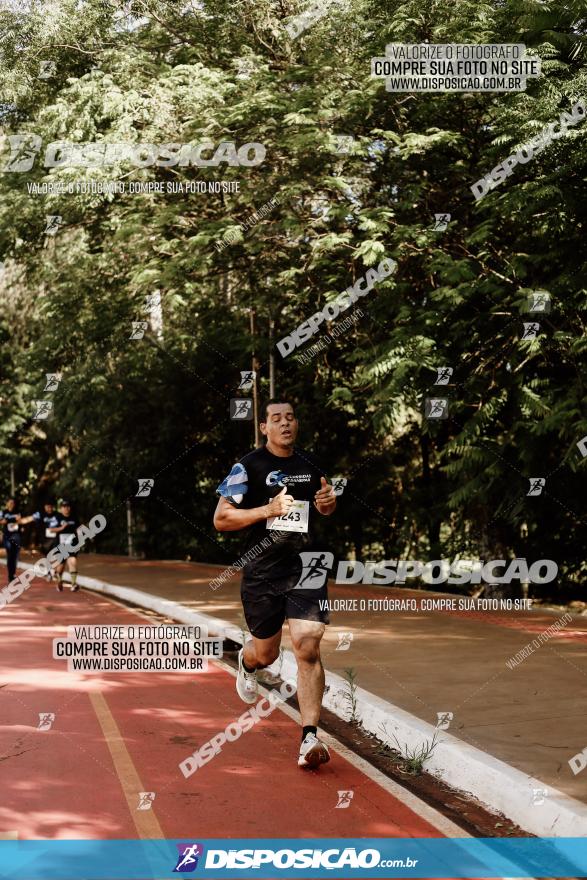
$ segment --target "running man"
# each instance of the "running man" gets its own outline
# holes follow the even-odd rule
[[[245,703],[255,703],[257,696],[257,671],[271,665],[279,656],[283,624],[287,618],[298,669],[297,691],[303,727],[298,766],[315,767],[330,759],[328,747],[317,738],[317,731],[325,681],[320,654],[320,642],[328,622],[326,577],[324,571],[320,586],[301,584],[303,569],[300,552],[312,550],[312,528],[315,510],[322,515],[331,515],[336,507],[336,497],[323,472],[311,455],[295,447],[298,425],[292,404],[286,399],[271,399],[261,412],[260,427],[267,444],[244,456],[218,488],[219,499],[214,516],[214,525],[219,532],[247,529],[247,550],[256,546],[269,535],[273,543],[243,567],[241,594],[245,618],[252,637],[239,652],[236,690]]]
[[[71,578],[71,591],[76,591],[80,589],[77,583],[77,559],[78,551],[72,549],[74,543],[81,523],[71,515],[71,505],[69,501],[62,500],[60,504],[59,517],[59,524],[55,531],[58,536],[59,543],[69,554],[67,558],[56,566],[57,576],[57,591],[63,591],[63,572],[67,565]]]
[[[6,504],[4,509],[0,511],[0,524],[2,527],[2,540],[3,546],[6,552],[7,564],[8,584],[16,577],[18,559],[21,547],[21,526],[22,518],[18,510],[15,498],[11,496],[7,499]]]
[[[60,524],[61,517],[55,508],[53,500],[46,500],[43,511],[38,511],[29,516],[21,519],[21,525],[30,522],[34,522],[41,525],[43,533],[43,537],[40,544],[42,554],[45,558],[51,550],[60,544],[56,530]],[[53,579],[53,568],[52,565],[46,578],[50,583]],[[56,588],[59,589],[59,583]]]

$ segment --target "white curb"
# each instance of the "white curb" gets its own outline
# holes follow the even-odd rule
[[[356,713],[363,728],[384,743],[397,750],[396,738],[402,746],[407,743],[411,751],[427,745],[437,734],[438,744],[426,762],[426,770],[451,786],[475,797],[490,809],[502,813],[529,833],[542,837],[587,837],[587,806],[557,790],[451,735],[357,686],[356,693]],[[115,585],[79,574],[78,584],[92,590],[153,611],[185,624],[204,626],[210,635],[221,636],[243,644],[243,631],[219,618],[191,610],[180,604],[133,588]],[[343,720],[349,720],[348,683],[337,674],[326,671],[326,688],[323,704]],[[284,678],[297,678],[297,667],[293,653],[287,650],[283,654],[282,674]],[[542,804],[533,804],[534,788],[549,790]],[[20,568],[30,568],[32,564],[20,562]]]

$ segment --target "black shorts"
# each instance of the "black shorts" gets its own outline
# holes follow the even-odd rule
[[[53,538],[51,539],[46,539],[42,542],[41,546],[41,550],[44,556],[47,556],[50,551],[59,545],[58,541]]]
[[[327,583],[316,589],[302,589],[295,587],[299,579],[299,574],[284,578],[259,580],[243,577],[241,587],[241,596],[246,623],[252,635],[258,638],[269,638],[281,630],[285,619],[302,619],[329,624],[329,614],[327,608],[320,605],[328,599]]]
[[[46,557],[52,549],[60,546],[60,542],[57,540],[48,540],[43,544],[43,552]],[[76,551],[68,550],[68,558],[76,558],[80,550]],[[53,565],[59,565],[63,564],[65,560],[61,560],[60,562],[54,562]]]

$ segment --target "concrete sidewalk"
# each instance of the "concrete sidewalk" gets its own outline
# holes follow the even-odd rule
[[[543,644],[537,638],[555,622],[557,616],[541,611],[402,611],[334,610],[322,645],[325,668],[340,675],[352,667],[359,687],[435,727],[439,713],[453,713],[447,733],[466,743],[574,799],[587,803],[587,772],[574,774],[568,761],[587,746],[587,619],[575,618]],[[244,626],[236,576],[214,591],[209,584],[224,569],[220,566],[178,562],[135,561],[123,557],[83,555],[79,558],[81,574],[113,584],[131,587],[178,603],[194,611],[219,618],[238,627]],[[446,594],[424,593],[416,590],[358,585],[340,586],[330,584],[330,599],[354,600],[447,598]],[[534,652],[511,669],[506,664],[535,639]],[[350,647],[341,650],[340,636],[352,632]],[[283,645],[290,647],[286,629]],[[539,802],[530,809],[540,810]]]

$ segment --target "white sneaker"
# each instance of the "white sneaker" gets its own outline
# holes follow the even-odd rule
[[[328,747],[317,738],[314,734],[308,733],[301,744],[298,761],[298,766],[314,768],[329,761],[330,757]]]
[[[256,671],[250,673],[246,671],[243,665],[243,650],[242,647],[238,654],[238,674],[236,680],[236,689],[239,696],[243,701],[250,704],[255,703],[258,695],[258,690],[257,675]]]

